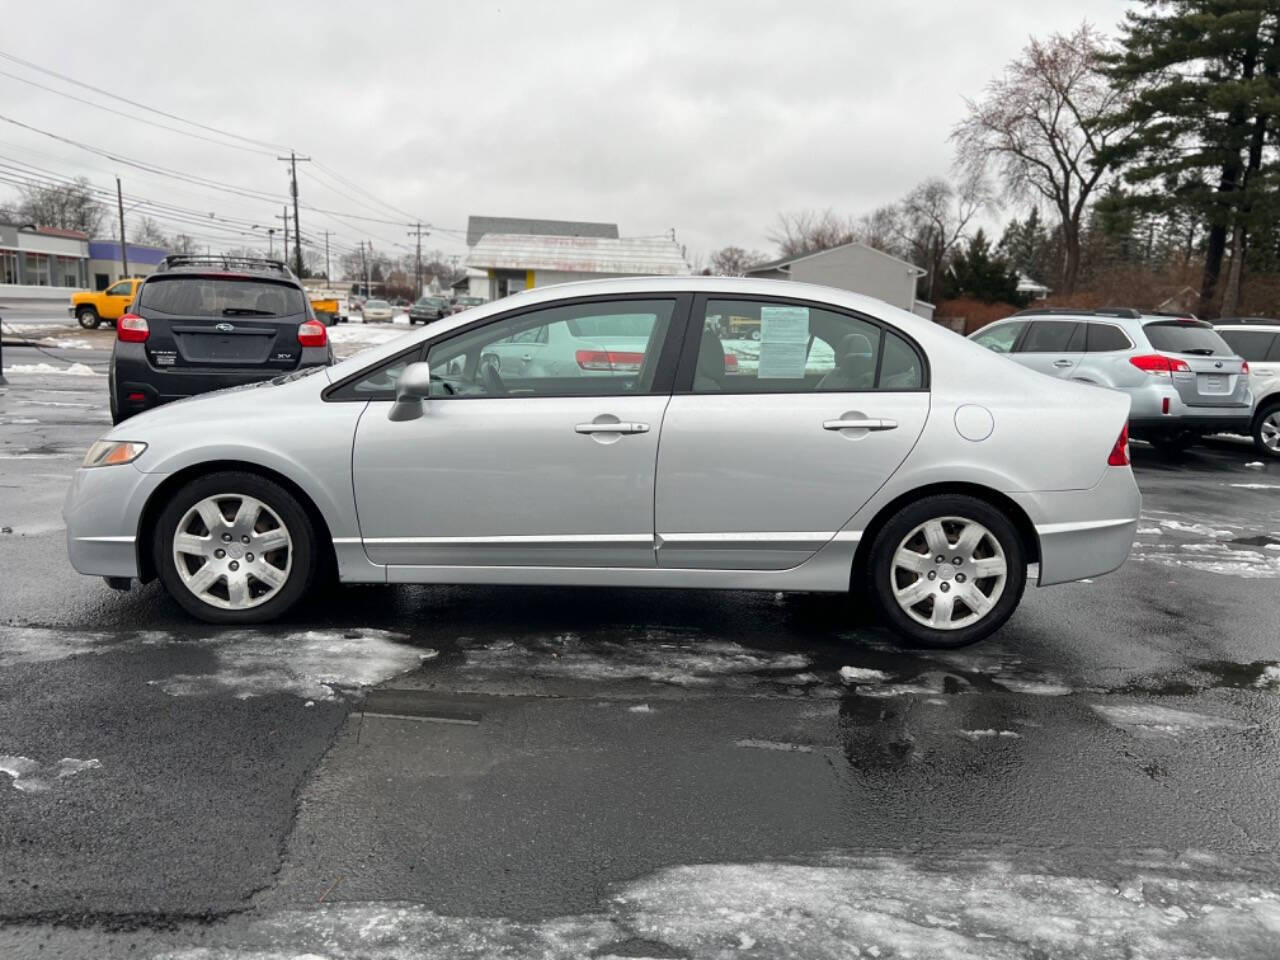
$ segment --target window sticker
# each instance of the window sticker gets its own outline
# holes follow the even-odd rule
[[[809,336],[809,309],[805,307],[785,306],[761,306],[761,336],[757,377],[761,379],[800,379],[804,378]]]

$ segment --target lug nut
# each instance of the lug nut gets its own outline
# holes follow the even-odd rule
[[[941,591],[945,593],[949,591],[950,587],[948,583],[944,582],[940,585]]]
[[[223,542],[229,542],[233,539],[230,533],[224,533],[220,536]]]
[[[247,562],[254,562],[254,554],[250,552],[251,553],[247,553],[245,558]]]
[[[250,544],[250,537],[247,535],[243,535],[241,538],[243,544]]]
[[[964,583],[966,580],[966,576],[962,573],[958,573],[955,578],[957,583]]]
[[[239,570],[239,563],[234,560],[230,562],[229,567],[232,571]]]
[[[927,575],[927,579],[931,581],[936,579],[937,576],[936,571],[929,571]]]
[[[935,556],[935,563],[939,564],[943,563],[945,558],[941,555]]]
[[[954,565],[958,566],[962,564],[962,559],[959,557],[955,557],[952,562]]]
[[[225,550],[218,548],[220,549],[215,550],[215,557],[219,559],[223,559],[226,555]]]

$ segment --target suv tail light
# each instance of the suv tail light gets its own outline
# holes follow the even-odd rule
[[[1156,354],[1149,355],[1138,355],[1130,358],[1130,363],[1145,372],[1153,375],[1172,376],[1173,373],[1190,372],[1191,368],[1185,361]]]
[[[327,332],[323,324],[316,320],[308,320],[299,325],[297,336],[299,344],[304,347],[321,347],[327,344]]]
[[[1126,422],[1108,457],[1107,462],[1109,466],[1130,466],[1129,443],[1129,434],[1128,423]]]
[[[725,353],[725,373],[731,375],[739,373],[738,357],[734,354],[730,353]]]
[[[146,319],[130,312],[121,316],[117,322],[117,336],[119,341],[126,342],[145,342],[149,335],[149,328]]]
[[[577,350],[575,357],[578,365],[582,370],[624,372],[639,372],[645,355],[641,352],[590,350]]]
[[[1249,365],[1247,361],[1242,361],[1241,374],[1244,375],[1249,375],[1250,371]]]

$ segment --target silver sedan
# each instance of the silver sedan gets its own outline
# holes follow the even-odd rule
[[[1105,574],[1128,558],[1141,501],[1127,458],[1128,396],[1024,370],[941,327],[875,300],[830,288],[766,280],[682,277],[607,280],[537,289],[469,310],[338,364],[162,407],[121,424],[93,446],[74,478],[64,510],[73,567],[122,588],[155,578],[194,616],[217,623],[260,622],[282,615],[330,569],[344,582],[562,585],[848,592],[871,601],[890,630],[917,646],[958,646],[988,635],[1012,615],[1030,575],[1042,586]],[[573,345],[555,366],[523,361],[548,342]],[[735,328],[758,330],[750,364],[737,362]]]

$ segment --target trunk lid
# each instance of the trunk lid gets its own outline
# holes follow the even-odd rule
[[[1211,326],[1203,321],[1188,319],[1170,319],[1150,322],[1144,325],[1144,331],[1153,346],[1162,355],[1181,361],[1190,369],[1172,372],[1172,381],[1184,403],[1189,406],[1210,407],[1249,406],[1249,379],[1244,370],[1244,362]]]
[[[151,279],[144,286],[136,311],[147,320],[149,336],[145,344],[149,360],[160,369],[263,369],[282,372],[297,368],[303,350],[298,341],[298,326],[310,318],[305,294],[294,284],[253,276],[183,274]]]

